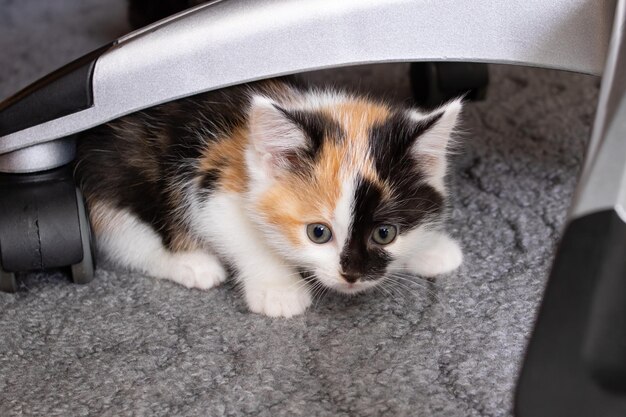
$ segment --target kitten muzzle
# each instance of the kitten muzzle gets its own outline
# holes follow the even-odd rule
[[[354,283],[360,280],[360,275],[347,273],[342,273],[340,274],[345,281],[352,284],[353,283]]]

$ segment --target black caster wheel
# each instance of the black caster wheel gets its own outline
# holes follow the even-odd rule
[[[89,219],[86,211],[82,194],[78,188],[76,188],[78,215],[81,237],[81,242],[83,254],[83,257],[81,261],[71,266],[71,273],[73,282],[79,284],[85,284],[90,282],[93,280],[95,268],[95,259],[93,249],[94,248],[93,243],[91,229]]]
[[[14,273],[8,272],[3,270],[0,264],[0,291],[5,292],[17,292],[17,285],[16,278]]]
[[[0,264],[2,272],[0,276],[0,290],[15,290],[15,273],[56,268],[70,267],[73,281],[77,283],[87,283],[93,279],[94,267],[89,223],[81,193],[76,189],[70,166],[44,172],[29,174],[0,174],[0,181]]]
[[[474,101],[482,100],[486,97],[487,87],[489,82],[488,65],[481,63],[449,62],[420,62],[410,64],[410,77],[413,96],[418,105],[428,108],[434,108],[452,99],[464,95],[466,99]]]

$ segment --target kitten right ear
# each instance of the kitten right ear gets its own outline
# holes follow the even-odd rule
[[[263,96],[254,96],[251,101],[251,106],[249,112],[249,134],[250,142],[256,152],[267,167],[276,173],[276,171],[290,167],[291,163],[301,150],[306,148],[308,144],[307,139],[303,131],[288,118],[286,113],[275,101]]]

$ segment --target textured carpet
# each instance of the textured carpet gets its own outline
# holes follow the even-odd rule
[[[378,292],[351,298],[330,295],[318,301],[306,315],[290,320],[270,319],[249,313],[231,283],[210,292],[193,291],[101,263],[94,282],[86,286],[71,285],[62,273],[26,275],[20,294],[0,294],[0,415],[138,415],[365,416],[394,415],[467,417],[512,415],[514,385],[580,165],[597,99],[598,79],[554,71],[494,66],[488,101],[467,106],[464,117],[463,151],[455,157],[450,179],[455,201],[449,228],[462,242],[467,257],[461,269],[424,288],[420,282],[393,296]],[[5,96],[57,66],[127,31],[123,0],[56,1],[0,0],[0,96]],[[383,65],[314,73],[314,80],[354,85],[366,91],[408,97],[406,65]]]

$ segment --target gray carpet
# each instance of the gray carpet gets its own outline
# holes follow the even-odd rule
[[[514,386],[556,243],[559,238],[592,121],[598,90],[598,79],[555,71],[493,66],[489,100],[466,106],[462,153],[455,157],[451,181],[456,198],[449,230],[463,242],[467,260],[460,270],[423,289],[416,283],[410,292],[389,296],[379,292],[352,298],[330,296],[318,301],[306,315],[290,320],[270,319],[249,313],[231,283],[205,293],[120,270],[101,262],[95,282],[86,286],[71,285],[62,273],[25,276],[20,294],[0,294],[0,415],[89,415],[368,416],[391,415],[470,417],[511,415]],[[56,1],[0,0],[0,96],[5,96],[57,66],[127,31],[123,0]],[[409,91],[405,64],[316,73],[314,80],[350,84],[368,91],[406,97]]]

